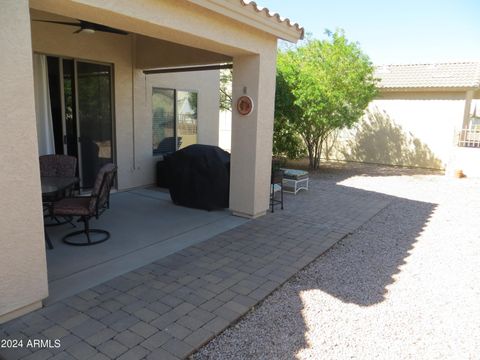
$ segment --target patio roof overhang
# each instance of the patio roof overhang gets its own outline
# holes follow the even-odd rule
[[[101,2],[90,0],[76,0],[60,2],[53,0],[29,0],[30,8],[49,13],[99,24],[152,38],[159,39],[232,57],[241,55],[258,54],[265,50],[263,40],[280,38],[294,43],[303,37],[304,30],[297,24],[292,24],[290,20],[281,18],[277,13],[273,15],[266,9],[260,9],[255,3],[248,3],[242,0],[190,0],[181,3],[172,0],[156,1],[135,1]]]
[[[72,34],[77,28],[51,22],[63,22],[76,23],[78,19],[53,13],[31,9],[32,44],[33,50],[42,53],[56,54],[58,50],[49,51],[48,49],[56,49],[59,42],[64,44],[64,53],[59,55],[73,56],[69,47],[78,47],[76,52],[80,53],[82,48],[87,50],[89,44],[94,44],[99,38],[103,38],[110,43],[111,48],[120,43],[129,42],[133,53],[129,55],[135,57],[135,67],[139,69],[151,69],[207,65],[211,64],[232,63],[232,57],[222,54],[161,39],[151,37],[128,31],[127,36],[97,32],[90,35],[80,34]],[[81,56],[77,54],[78,58],[83,58],[87,55]],[[109,52],[105,47],[104,53]]]

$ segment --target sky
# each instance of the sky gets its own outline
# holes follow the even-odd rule
[[[427,63],[461,61],[480,61],[480,0],[329,0],[256,0],[257,4],[292,20],[304,27],[306,32],[319,39],[325,38],[325,29],[334,30],[338,28],[344,29],[348,39],[359,43],[361,48],[376,65],[387,64]]]

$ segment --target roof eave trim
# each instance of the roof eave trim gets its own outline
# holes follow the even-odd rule
[[[187,0],[190,2],[225,16],[270,34],[276,37],[290,42],[295,43],[299,40],[303,39],[304,33],[304,29],[297,26],[293,26],[284,21],[278,21],[276,17],[274,19],[261,16],[253,11],[245,11],[245,6],[250,6],[248,5],[239,6],[226,0]]]
[[[431,87],[382,87],[380,85],[377,89],[382,92],[406,92],[417,91],[421,92],[428,91],[458,91],[460,92],[474,90],[480,90],[480,86],[468,86],[464,87],[456,86]]]

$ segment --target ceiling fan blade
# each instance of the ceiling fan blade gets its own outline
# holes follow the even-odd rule
[[[128,35],[128,32],[121,30],[113,28],[103,25],[89,22],[80,20],[81,24],[79,25],[83,28],[85,28],[94,29],[95,31],[104,32],[117,34],[124,35]]]
[[[41,20],[33,19],[33,21],[42,22],[58,24],[72,26],[80,26],[80,23],[67,22],[61,21],[45,20]]]
[[[98,24],[78,19],[79,23],[59,21],[35,19],[32,21],[51,23],[63,25],[74,26],[78,26],[81,28],[73,33],[76,34],[80,33],[82,30],[87,29],[95,30],[95,31],[111,33],[123,35],[128,35],[128,32],[103,25]]]
[[[111,33],[123,35],[128,35],[129,33],[125,31],[113,28],[105,27],[105,29],[96,29],[99,31]]]

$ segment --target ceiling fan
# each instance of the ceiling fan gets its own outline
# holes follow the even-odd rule
[[[92,34],[96,32],[96,31],[103,32],[118,34],[123,35],[128,35],[128,33],[122,30],[117,29],[102,25],[82,20],[78,20],[78,23],[73,22],[69,22],[49,20],[32,20],[34,21],[50,23],[72,26],[80,27],[78,30],[74,31],[74,35],[82,32]]]

